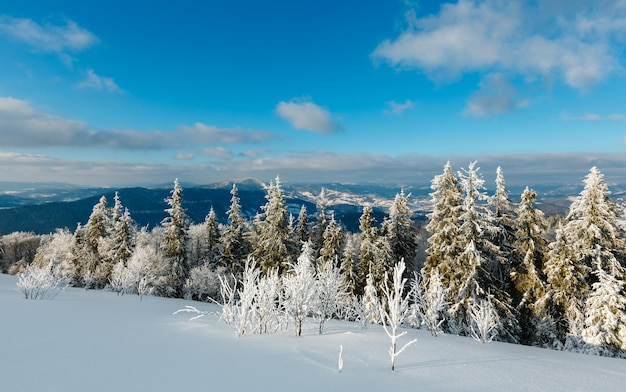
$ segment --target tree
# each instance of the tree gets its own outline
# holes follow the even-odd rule
[[[161,224],[164,229],[161,250],[167,264],[167,276],[169,279],[168,286],[174,296],[181,296],[183,286],[189,274],[189,268],[187,255],[189,220],[185,210],[182,205],[183,201],[182,193],[183,189],[177,179],[175,179],[173,189],[170,197],[165,200],[170,207],[165,210],[169,216],[164,219]]]
[[[535,331],[538,324],[543,316],[543,310],[540,300],[544,297],[547,284],[546,278],[543,272],[545,259],[547,251],[547,242],[545,238],[547,227],[547,223],[542,212],[534,208],[533,204],[536,199],[536,193],[526,187],[521,196],[521,201],[516,211],[517,216],[514,222],[515,234],[514,250],[512,260],[511,279],[514,285],[513,296],[516,307],[520,313],[520,322],[523,334],[522,342],[531,343],[536,340]]]
[[[106,197],[102,196],[97,204],[93,208],[89,218],[85,226],[85,238],[86,242],[85,253],[83,262],[86,267],[84,275],[88,277],[87,281],[91,282],[89,286],[93,285],[98,288],[102,288],[108,283],[113,265],[107,262],[101,253],[101,244],[107,237],[111,229],[111,225]]]
[[[294,320],[296,336],[301,336],[302,330],[302,324],[304,320],[311,312],[313,308],[313,300],[317,294],[318,288],[314,270],[312,265],[313,251],[310,241],[303,245],[302,252],[295,265],[290,265],[291,269],[283,276],[284,298],[285,311]]]
[[[206,259],[209,265],[215,265],[220,252],[219,250],[220,238],[219,223],[213,206],[211,206],[210,210],[205,219],[205,232],[206,254]]]
[[[408,204],[412,194],[405,195],[402,190],[400,194],[396,194],[394,201],[389,212],[389,217],[384,223],[384,230],[388,243],[391,248],[392,258],[391,262],[394,264],[403,259],[407,265],[411,265],[417,253],[417,238],[413,230],[412,225],[411,218],[413,214]]]
[[[341,252],[343,238],[341,228],[336,222],[333,213],[330,219],[323,234],[323,244],[319,252],[318,265],[322,265],[326,263],[332,263],[337,260]]]
[[[241,211],[240,200],[238,196],[238,189],[234,183],[230,193],[232,195],[230,203],[230,207],[227,214],[229,224],[226,227],[222,235],[221,239],[223,251],[218,263],[225,268],[231,273],[236,276],[240,276],[243,272],[246,256],[250,251],[250,247],[248,242],[245,237],[246,233],[246,223]]]
[[[357,294],[356,290],[358,281],[357,268],[359,264],[359,251],[360,247],[358,237],[356,234],[346,233],[341,261],[340,270],[342,276],[347,286],[347,291],[353,296]]]
[[[101,246],[106,250],[103,252],[105,260],[113,265],[120,263],[126,264],[132,255],[134,247],[135,230],[134,223],[127,208],[123,207],[118,193],[116,191],[114,199],[114,206],[111,212],[111,219],[109,229],[106,238],[101,239]]]
[[[295,230],[296,239],[301,245],[309,240],[309,226],[307,210],[305,205],[302,205],[299,213]]]
[[[325,260],[319,262],[316,275],[317,281],[317,295],[314,302],[313,312],[316,316],[318,320],[319,334],[323,333],[325,322],[332,317],[341,314],[348,301],[348,295],[345,283],[336,264],[336,259],[334,260]]]
[[[427,257],[421,273],[424,277],[423,284],[427,284],[433,272],[437,270],[445,287],[453,286],[459,268],[458,257],[464,250],[463,246],[459,243],[460,223],[463,195],[459,181],[451,169],[450,162],[446,162],[443,173],[434,177],[431,183],[431,201],[434,209],[428,216],[429,220],[425,229],[431,234],[427,241],[428,245],[426,251]]]
[[[70,283],[70,277],[62,274],[59,270],[58,262],[53,260],[48,265],[40,266],[36,264],[32,264],[26,267],[18,276],[17,288],[24,294],[25,299],[53,299],[57,295],[68,287]]]
[[[594,269],[593,273],[597,279],[592,285],[592,289],[585,303],[585,326],[582,332],[583,342],[595,346],[595,350],[611,355],[620,356],[626,355],[626,296],[624,279],[614,275],[609,271],[605,270],[607,263],[602,260],[599,248],[598,255],[594,264]]]
[[[360,224],[360,261],[357,274],[358,280],[357,284],[358,292],[363,292],[363,289],[367,275],[372,273],[374,280],[374,284],[379,287],[385,278],[386,268],[390,258],[390,248],[388,242],[380,240],[376,226],[376,221],[373,215],[373,211],[372,207],[368,205],[363,208],[362,214],[359,220]]]
[[[261,207],[263,211],[255,220],[255,227],[256,237],[253,245],[252,254],[259,264],[264,275],[274,268],[278,268],[280,274],[289,264],[290,234],[288,227],[288,212],[283,191],[281,185],[279,177],[276,177],[275,182],[268,187],[266,197],[267,203]]]
[[[425,279],[416,272],[413,273],[413,278],[411,282],[411,297],[412,301],[417,307],[421,321],[428,329],[432,336],[438,336],[441,326],[445,319],[445,312],[447,308],[446,292],[438,272],[434,270],[428,283],[424,289],[421,282]]]
[[[405,267],[404,261],[400,261],[393,269],[393,288],[389,288],[388,279],[384,279],[383,294],[383,306],[380,307],[380,317],[385,331],[391,342],[389,353],[391,360],[391,371],[395,372],[395,363],[396,357],[402,353],[408,347],[417,341],[415,339],[408,342],[398,349],[397,344],[397,340],[407,334],[406,330],[398,334],[398,329],[405,321],[410,311],[409,304],[408,294],[404,294],[404,289],[406,282],[406,278],[403,278]]]
[[[323,245],[324,240],[323,235],[329,222],[326,210],[329,202],[326,196],[326,189],[322,188],[319,195],[317,199],[316,208],[316,220],[311,230],[310,236],[315,258],[319,257],[319,252]]]

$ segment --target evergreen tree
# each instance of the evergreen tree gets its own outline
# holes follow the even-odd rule
[[[227,211],[228,223],[221,237],[222,253],[219,259],[218,264],[239,278],[243,272],[245,261],[250,249],[249,243],[246,239],[246,223],[245,219],[242,215],[240,201],[236,184],[233,184],[230,194],[231,194],[230,209]]]
[[[323,245],[319,252],[318,264],[333,263],[338,260],[341,252],[343,238],[341,228],[336,222],[333,213],[330,219],[323,234]]]
[[[301,245],[309,240],[309,226],[307,210],[305,205],[302,205],[299,213],[295,231],[296,239]]]
[[[360,247],[357,234],[347,233],[346,236],[345,243],[341,260],[340,271],[347,286],[347,290],[349,294],[353,295],[362,294],[357,292],[358,273],[357,268],[359,264],[359,251]]]
[[[288,225],[288,213],[284,195],[281,185],[279,177],[276,177],[275,182],[270,184],[267,190],[266,198],[267,202],[262,208],[263,212],[255,220],[255,225],[256,237],[252,252],[255,259],[259,264],[264,275],[274,268],[278,268],[280,274],[287,266],[289,262],[290,236]]]
[[[329,218],[326,211],[328,204],[328,200],[326,197],[326,192],[325,188],[322,188],[316,204],[316,221],[312,228],[310,236],[312,244],[316,257],[319,257],[319,252],[323,245],[324,241],[323,235],[329,222]]]
[[[161,223],[164,229],[161,250],[167,265],[167,287],[168,293],[177,296],[181,296],[183,286],[189,274],[189,267],[187,255],[189,220],[185,210],[182,205],[183,201],[182,193],[183,189],[177,179],[175,179],[173,189],[170,197],[165,200],[170,207],[165,210],[169,216],[164,219]]]
[[[544,261],[547,251],[547,242],[545,238],[547,227],[547,223],[542,212],[533,207],[536,197],[536,193],[526,188],[522,194],[520,204],[516,211],[517,217],[514,223],[516,228],[511,278],[514,285],[513,295],[514,303],[520,313],[520,323],[523,333],[522,342],[531,343],[537,340],[534,336],[536,328],[542,317],[542,307],[539,301],[545,296],[546,279],[543,273],[544,267]]]
[[[496,188],[495,193],[489,200],[489,204],[491,205],[493,214],[493,222],[496,227],[495,234],[491,240],[500,250],[501,254],[505,260],[511,259],[514,250],[515,232],[515,219],[512,208],[508,190],[506,189],[504,177],[501,167],[498,167],[496,171]],[[504,280],[510,273],[511,264],[503,262],[498,269],[499,279]]]
[[[392,264],[394,265],[403,259],[405,263],[410,268],[417,253],[417,238],[413,230],[412,225],[411,218],[413,214],[408,204],[412,194],[405,195],[402,190],[400,194],[396,194],[394,201],[390,209],[389,217],[385,222],[385,232],[392,254]]]
[[[97,204],[93,208],[89,218],[85,226],[86,252],[84,252],[84,265],[86,266],[83,276],[87,282],[89,282],[88,286],[92,286],[98,288],[102,288],[108,283],[108,279],[112,270],[112,265],[106,262],[103,254],[101,244],[110,231],[111,222],[107,205],[107,200],[105,196],[102,196]]]
[[[431,183],[432,194],[431,192],[432,211],[428,216],[429,220],[426,229],[430,234],[428,240],[427,257],[422,272],[424,277],[423,284],[427,285],[431,275],[436,268],[445,287],[451,286],[459,270],[458,257],[464,249],[459,242],[460,218],[462,211],[462,204],[463,196],[459,181],[451,169],[450,162],[446,162],[443,173],[434,177]]]
[[[476,162],[472,162],[459,176],[464,193],[459,231],[459,243],[463,246],[464,252],[458,257],[459,265],[457,273],[459,280],[451,280],[448,286],[447,296],[453,304],[450,309],[454,324],[459,328],[459,332],[469,334],[471,329],[471,309],[477,303],[488,298],[495,307],[502,324],[499,333],[500,338],[512,342],[517,342],[519,333],[519,326],[516,313],[511,304],[511,299],[506,290],[506,282],[502,278],[502,264],[505,260],[498,246],[493,243],[491,239],[498,235],[499,229],[494,223],[492,213],[485,204],[478,203],[487,199],[484,193],[484,180],[475,166]]]
[[[206,259],[209,264],[210,265],[214,266],[219,255],[220,234],[219,227],[219,223],[213,206],[211,206],[210,210],[205,219],[205,232],[206,254]]]
[[[621,276],[616,276],[609,270],[605,270],[607,265],[611,265],[614,261],[603,261],[601,253],[598,248],[598,255],[595,261],[593,274],[597,277],[593,284],[590,294],[586,300],[585,307],[585,326],[582,332],[582,337],[585,343],[595,346],[595,350],[603,354],[608,354],[612,356],[626,356],[626,296],[624,280]]]
[[[106,247],[106,253],[105,260],[113,266],[119,263],[125,265],[132,255],[134,248],[135,227],[133,221],[127,208],[123,208],[118,192],[115,192],[114,205],[111,212],[111,222],[109,230],[107,234],[108,239]]]

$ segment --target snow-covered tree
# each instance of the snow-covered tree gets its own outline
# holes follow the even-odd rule
[[[302,244],[309,240],[309,228],[308,215],[307,210],[304,204],[301,207],[298,217],[295,230],[295,236],[298,242]]]
[[[398,195],[397,193],[389,212],[389,217],[383,224],[384,232],[392,252],[392,263],[396,263],[403,259],[407,265],[411,266],[417,253],[417,238],[412,226],[411,218],[413,214],[408,204],[412,194],[405,195],[403,189]]]
[[[473,304],[470,310],[471,320],[471,336],[477,341],[484,343],[491,342],[497,335],[500,324],[500,321],[498,313],[489,296]]]
[[[314,303],[313,312],[318,320],[319,334],[323,333],[325,322],[329,319],[342,313],[348,302],[348,294],[346,290],[346,286],[338,267],[336,265],[336,260],[326,260],[318,263],[316,276],[317,280],[317,294],[314,299]]]
[[[57,295],[68,287],[71,281],[70,277],[62,274],[57,261],[53,260],[47,265],[40,266],[34,263],[26,267],[18,276],[17,287],[24,295],[26,299],[53,299]]]
[[[268,187],[266,196],[267,202],[262,208],[263,212],[256,217],[255,222],[255,242],[253,245],[252,254],[259,264],[261,269],[264,274],[274,268],[278,268],[280,273],[288,266],[290,257],[290,234],[288,226],[288,212],[284,194],[279,177],[276,177],[275,181]]]
[[[234,183],[230,193],[232,195],[230,203],[230,207],[227,212],[228,224],[222,234],[221,241],[223,250],[221,256],[218,261],[218,264],[224,267],[232,274],[236,276],[241,276],[247,256],[250,251],[250,246],[245,237],[247,232],[245,219],[242,214],[237,185]]]
[[[515,234],[514,251],[511,258],[512,260],[511,279],[514,285],[513,296],[515,305],[520,313],[520,323],[522,330],[522,342],[531,343],[535,340],[534,336],[536,327],[542,318],[543,306],[540,301],[544,296],[547,283],[544,273],[544,260],[547,254],[547,242],[546,238],[547,222],[542,212],[533,207],[536,197],[536,193],[527,187],[521,195],[521,201],[516,211],[516,218],[514,222]]]
[[[411,287],[410,298],[417,309],[419,317],[419,321],[427,327],[432,336],[438,336],[441,326],[445,319],[445,314],[447,307],[446,296],[446,292],[438,272],[435,269],[431,274],[430,279],[427,284],[422,285],[423,277],[416,272],[413,273],[413,277],[411,281]]]
[[[100,239],[100,253],[106,262],[114,266],[121,262],[124,264],[129,260],[133,252],[135,233],[135,226],[128,209],[123,207],[118,192],[115,192],[114,205],[111,212],[110,223],[106,237]]]
[[[305,318],[312,312],[314,299],[317,294],[318,287],[312,263],[313,257],[313,250],[310,242],[303,244],[302,254],[299,256],[295,265],[291,265],[291,269],[283,275],[284,299],[285,312],[293,319],[295,327],[295,332],[296,336],[301,336],[302,330],[302,324]]]
[[[340,270],[343,278],[346,283],[348,292],[353,296],[357,294],[356,290],[358,281],[357,270],[359,263],[359,251],[360,247],[358,237],[356,234],[346,233],[345,240],[341,260]]]
[[[366,284],[361,302],[366,322],[372,324],[376,324],[380,322],[380,312],[381,304],[378,296],[378,292],[373,274],[369,273],[366,279]]]
[[[101,288],[107,284],[114,264],[109,263],[101,253],[103,241],[107,239],[108,234],[111,230],[111,224],[106,197],[102,196],[97,204],[93,208],[89,218],[85,226],[85,235],[86,245],[84,258],[85,268],[83,276],[88,278],[86,280],[90,282],[90,286]]]
[[[585,326],[582,332],[582,337],[584,342],[595,347],[598,352],[615,356],[626,356],[626,287],[623,279],[614,275],[609,271],[605,270],[607,263],[602,261],[599,249],[595,264],[593,273],[597,278],[585,303]]]
[[[205,230],[206,258],[207,263],[211,265],[215,265],[220,254],[220,248],[219,250],[220,241],[220,237],[219,224],[216,213],[212,205],[210,210],[206,217],[204,222]]]
[[[428,215],[429,220],[426,229],[430,234],[426,251],[427,257],[422,272],[424,279],[423,283],[427,284],[433,271],[437,270],[445,287],[453,286],[459,268],[458,257],[464,250],[463,245],[459,242],[460,218],[463,211],[462,207],[463,195],[459,181],[453,172],[450,163],[448,161],[444,167],[443,173],[434,177],[431,183],[431,199],[433,211]]]
[[[316,208],[315,221],[311,229],[310,238],[315,258],[319,257],[319,252],[323,245],[324,240],[323,235],[329,222],[329,218],[327,214],[327,209],[329,202],[326,196],[326,189],[322,188],[317,199]]]
[[[161,251],[167,264],[167,273],[165,276],[169,279],[168,286],[174,296],[181,296],[183,286],[189,274],[188,256],[187,251],[189,236],[188,237],[189,219],[183,206],[183,198],[182,193],[183,189],[177,179],[175,179],[173,189],[170,197],[165,200],[170,207],[165,210],[169,215],[160,223],[164,228],[161,246]]]
[[[319,252],[318,264],[322,264],[331,263],[338,259],[341,252],[343,238],[341,228],[334,218],[334,214],[332,214],[330,219],[323,234],[323,244]]]
[[[383,294],[383,303],[380,309],[380,317],[385,331],[391,342],[389,353],[391,360],[391,371],[395,372],[395,365],[396,357],[402,353],[408,347],[417,341],[415,339],[405,343],[402,347],[398,348],[398,339],[406,335],[407,331],[399,333],[398,330],[405,321],[410,312],[409,301],[409,295],[404,293],[404,290],[407,279],[402,277],[406,268],[404,261],[399,261],[393,269],[393,287],[389,288],[388,279],[384,279]]]
[[[257,325],[257,330],[260,334],[278,330],[282,324],[282,310],[278,305],[282,298],[280,279],[277,268],[269,271],[264,276],[259,276],[254,304],[254,308]]]
[[[368,274],[372,274],[374,279],[374,284],[381,291],[385,275],[392,262],[391,248],[389,243],[385,237],[380,236],[376,225],[376,221],[373,215],[373,208],[368,205],[363,208],[362,214],[359,220],[360,224],[360,256],[359,267],[357,270],[357,292],[362,292]]]

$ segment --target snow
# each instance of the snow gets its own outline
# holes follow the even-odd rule
[[[233,327],[218,321],[217,317],[209,316],[190,321],[191,313],[172,314],[188,304],[203,310],[219,310],[217,306],[191,301],[152,297],[139,301],[139,297],[131,295],[119,296],[112,292],[69,289],[52,300],[24,300],[16,286],[17,278],[0,274],[0,391],[164,391],[219,390],[326,391],[352,390],[495,391],[623,391],[626,378],[626,360],[555,351],[495,342],[482,344],[468,338],[446,335],[432,337],[428,331],[409,329],[406,339],[419,339],[398,358],[395,374],[389,370],[388,339],[381,327],[371,325],[364,331],[355,323],[334,320],[327,323],[324,335],[318,335],[318,327],[313,320],[306,320],[301,338],[295,337],[291,329],[274,334],[235,336]],[[339,345],[343,346],[343,371],[338,373]]]

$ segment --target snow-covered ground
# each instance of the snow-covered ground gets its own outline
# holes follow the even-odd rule
[[[480,344],[471,339],[454,336],[431,337],[425,330],[411,330],[399,343],[415,338],[417,342],[398,357],[396,373],[391,373],[388,351],[389,341],[381,327],[374,325],[363,331],[354,323],[331,321],[324,335],[317,335],[317,327],[312,321],[304,325],[303,336],[297,339],[291,331],[271,334],[236,337],[231,326],[225,325],[212,316],[190,321],[191,313],[172,313],[188,304],[209,311],[210,305],[189,301],[150,297],[140,303],[138,296],[119,296],[110,292],[70,289],[51,300],[25,300],[15,286],[16,277],[0,274],[0,391],[222,391],[387,391],[396,390],[445,391],[624,391],[626,380],[626,361],[499,343]],[[343,345],[343,372],[337,373],[339,345]]]

